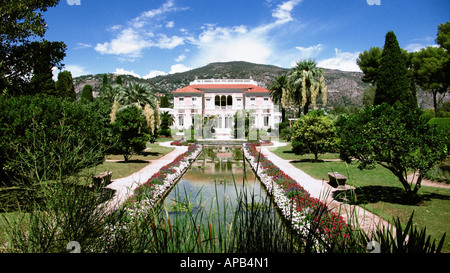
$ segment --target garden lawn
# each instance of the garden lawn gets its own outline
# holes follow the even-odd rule
[[[107,171],[112,171],[112,179],[116,179],[126,177],[138,171],[148,165],[150,160],[156,160],[160,158],[174,150],[176,148],[170,147],[160,146],[158,142],[154,143],[147,143],[147,150],[140,155],[133,155],[128,162],[123,161],[124,159],[122,155],[107,155],[106,160],[103,164],[93,167],[82,170],[78,175],[83,176],[88,176],[92,174],[96,174]]]
[[[317,179],[328,181],[327,172],[338,172],[348,177],[348,183],[356,187],[356,191],[337,191],[336,200],[348,200],[353,204],[357,204],[389,221],[394,217],[399,217],[402,223],[406,224],[412,212],[414,212],[414,225],[420,228],[427,227],[427,234],[431,235],[433,239],[439,241],[444,233],[447,233],[445,242],[443,248],[443,252],[450,253],[450,190],[446,189],[422,186],[418,193],[423,201],[416,205],[409,205],[404,202],[404,190],[397,178],[389,171],[383,167],[379,166],[371,170],[359,170],[356,163],[349,165],[341,161],[328,161],[315,163],[311,162],[312,155],[300,156],[290,152],[291,145],[283,147],[269,149],[279,156],[285,159],[292,160],[292,164]],[[325,154],[318,159],[333,159],[338,158],[338,154]]]

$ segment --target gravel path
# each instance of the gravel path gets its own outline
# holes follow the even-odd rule
[[[354,227],[358,226],[367,232],[371,232],[380,225],[388,226],[387,222],[376,215],[358,206],[344,204],[333,199],[331,194],[338,189],[333,187],[328,184],[328,181],[317,180],[294,166],[287,160],[283,159],[268,150],[269,148],[274,147],[286,146],[286,143],[273,142],[274,146],[263,146],[257,149],[265,156],[283,171],[290,176],[315,198],[317,198],[328,205],[335,212],[341,215],[345,221]],[[357,224],[354,220],[357,219]],[[354,217],[356,214],[358,217]]]

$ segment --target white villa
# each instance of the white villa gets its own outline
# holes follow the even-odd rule
[[[208,122],[215,129],[211,131],[214,138],[234,138],[233,131],[235,127],[234,120],[234,115],[238,112],[240,118],[236,127],[244,128],[244,113],[249,115],[249,128],[256,129],[274,131],[281,119],[281,115],[278,110],[278,106],[274,104],[270,95],[270,91],[262,87],[258,86],[257,82],[251,79],[197,79],[185,87],[172,92],[174,97],[174,109],[171,111],[174,116],[175,122],[174,127],[179,130],[188,129],[193,125],[196,129],[201,128]],[[242,134],[240,129],[240,136],[237,138],[243,138]]]

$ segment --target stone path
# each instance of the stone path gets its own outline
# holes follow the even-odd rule
[[[265,156],[287,174],[297,181],[298,183],[314,197],[319,199],[324,202],[337,213],[338,213],[349,223],[353,226],[357,226],[354,221],[355,217],[350,216],[358,215],[357,219],[359,227],[367,232],[370,232],[379,225],[387,225],[387,222],[383,220],[378,216],[358,206],[354,206],[340,203],[332,198],[332,193],[337,189],[330,186],[326,181],[318,180],[310,176],[301,170],[292,165],[289,161],[281,158],[268,150],[272,147],[284,146],[287,144],[273,141],[274,146],[263,146],[258,148]],[[109,210],[113,210],[121,206],[133,193],[136,188],[146,181],[164,166],[170,163],[179,155],[187,151],[187,146],[170,146],[170,141],[161,143],[159,145],[170,147],[175,147],[175,150],[156,160],[152,160],[147,166],[127,177],[114,180],[106,187],[115,191],[115,195],[107,204]]]
[[[307,191],[314,197],[327,204],[329,208],[332,208],[334,212],[339,213],[343,218],[345,220],[354,227],[358,226],[367,232],[372,232],[377,226],[382,225],[386,226],[389,224],[378,216],[358,206],[344,204],[333,199],[331,194],[338,189],[333,187],[325,181],[319,180],[312,177],[294,166],[287,160],[283,159],[268,150],[272,147],[284,146],[287,144],[273,141],[274,145],[272,146],[264,146],[258,147],[258,150],[284,172],[295,180]],[[354,217],[356,214],[358,217]],[[356,219],[358,223],[355,222]]]
[[[145,182],[150,178],[164,166],[170,163],[177,157],[187,151],[188,146],[170,146],[170,141],[160,143],[161,146],[172,147],[176,149],[157,160],[151,160],[147,166],[127,177],[116,179],[110,184],[105,187],[110,189],[115,190],[115,194],[113,198],[107,203],[107,207],[108,211],[114,210],[119,207],[130,197],[131,197],[135,189]]]

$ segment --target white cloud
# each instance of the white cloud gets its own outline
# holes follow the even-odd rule
[[[153,78],[158,76],[167,75],[167,73],[163,71],[153,70],[149,72],[149,74],[143,76],[142,78],[144,79],[148,79]]]
[[[217,27],[213,25],[206,25],[204,30],[198,37],[197,39],[191,39],[191,42],[197,46],[199,50],[194,60],[196,66],[204,65],[208,63],[220,61],[236,61],[236,60],[253,62],[258,63],[266,63],[272,52],[271,43],[266,34],[263,34],[259,32],[249,31],[243,26],[231,27]]]
[[[184,44],[184,38],[177,36],[176,35],[169,38],[164,34],[160,34],[160,39],[157,41],[159,42],[154,45],[162,49],[172,49],[183,44]]]
[[[359,67],[356,63],[356,60],[359,56],[360,52],[350,53],[352,52],[342,52],[336,48],[335,51],[335,57],[319,61],[317,64],[318,67],[326,68],[331,69],[335,69],[343,71],[355,71],[359,72],[361,71]]]
[[[304,47],[296,47],[296,49],[300,51],[300,58],[303,59],[307,59],[315,57],[322,51],[323,47],[323,45],[322,44],[318,44],[314,46]]]
[[[166,28],[173,28],[174,26],[174,21],[170,21],[166,24]]]
[[[101,54],[121,55],[122,60],[127,60],[122,57],[127,57],[130,62],[131,61],[142,56],[142,50],[152,47],[157,47],[163,49],[172,49],[183,44],[184,44],[184,37],[175,36],[169,37],[164,34],[155,34],[154,32],[162,27],[160,24],[151,24],[151,27],[148,25],[163,16],[167,13],[179,10],[183,10],[187,8],[181,8],[175,7],[173,0],[169,0],[158,8],[143,12],[137,17],[131,20],[127,23],[127,27],[123,27],[122,25],[116,25],[109,28],[109,31],[118,33],[111,41],[97,44],[94,49]],[[174,21],[166,23],[166,27],[171,28],[174,26]],[[152,40],[155,36],[160,38],[156,41]]]
[[[176,62],[180,62],[185,60],[186,59],[186,55],[183,54],[181,55],[176,58],[175,59]]]
[[[71,72],[73,78],[76,77],[78,77],[84,75],[89,74],[83,66],[75,65],[66,65],[64,69]]]
[[[195,56],[193,56],[191,65],[195,66],[199,66],[214,62],[237,61],[245,61],[257,63],[276,63],[286,59],[286,52],[275,47],[274,41],[276,41],[270,33],[277,28],[293,20],[291,14],[293,10],[302,0],[288,0],[279,5],[272,11],[272,15],[275,20],[272,22],[262,24],[252,28],[242,25],[238,26],[222,27],[211,24],[205,24],[202,28],[202,32],[195,37],[187,37],[186,40],[197,46],[198,50]]]
[[[295,6],[299,4],[303,0],[292,0],[285,2],[277,7],[273,12],[272,15],[273,17],[277,18],[276,24],[283,24],[291,21],[294,19],[291,17],[291,13]]]
[[[92,44],[81,43],[77,43],[77,46],[73,49],[82,49],[91,48],[92,46]]]
[[[192,69],[191,67],[188,67],[182,64],[174,64],[176,65],[172,65],[169,74],[179,73],[188,71]]]
[[[89,74],[89,73],[83,66],[77,65],[65,65],[62,71],[68,71],[71,72],[72,78],[78,77],[80,76]],[[52,70],[53,76],[53,78],[56,82],[59,73],[62,70],[57,69],[57,67],[53,67]]]
[[[101,44],[97,44],[95,48],[96,51],[102,54],[125,55],[133,58],[140,57],[143,49],[150,47],[152,43],[143,39],[142,35],[141,35],[136,31],[131,28],[126,29],[122,30],[118,37],[108,42]]]
[[[404,48],[409,52],[417,52],[421,50],[423,48],[430,47],[428,46],[437,47],[439,46],[436,44],[429,44],[415,43],[411,43],[413,44],[409,44]]]
[[[174,1],[172,0],[168,0],[168,1],[158,8],[143,12],[141,15],[133,19],[132,22],[133,27],[137,28],[141,28],[147,24],[148,24],[148,19],[151,19],[159,15],[162,15],[173,11],[177,9],[174,6]]]
[[[138,78],[142,78],[138,74],[133,71],[135,70],[129,71],[128,71],[122,68],[116,68],[115,72],[113,72],[114,74],[119,75],[131,75]]]

